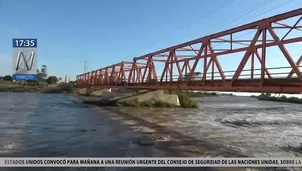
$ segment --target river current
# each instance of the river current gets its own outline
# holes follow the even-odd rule
[[[73,96],[57,94],[17,93],[0,93],[0,156],[5,157],[11,156],[28,157],[53,157],[57,156],[64,157],[124,157],[128,156],[137,157],[144,156],[155,157],[172,156],[167,152],[148,146],[140,146],[132,142],[142,134],[134,132],[125,125],[120,124],[118,120],[112,118],[112,112],[101,108],[82,104]],[[229,148],[234,149],[245,155],[260,157],[293,157],[299,155],[296,149],[302,142],[302,106],[298,104],[281,103],[262,101],[247,97],[221,96],[219,97],[208,97],[196,100],[200,101],[200,109],[178,109],[165,112],[171,114],[172,118],[158,124],[192,137],[223,145]],[[112,167],[103,170],[120,170]],[[78,170],[74,168],[64,170]]]

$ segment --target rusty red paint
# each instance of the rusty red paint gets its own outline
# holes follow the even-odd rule
[[[134,58],[132,62],[123,61],[94,71],[85,73],[77,76],[77,87],[97,86],[104,88],[115,87],[158,89],[185,89],[189,90],[194,89],[199,90],[222,91],[272,92],[277,92],[298,93],[302,92],[302,76],[299,67],[302,60],[302,54],[298,61],[294,61],[284,44],[302,42],[302,35],[285,39],[286,35],[293,30],[302,31],[301,21],[302,15],[302,7],[295,10],[274,16],[214,34],[197,39],[138,57]],[[274,78],[266,66],[266,49],[269,47],[278,47],[281,53],[291,66],[290,71],[286,78]],[[229,72],[223,70],[220,62],[217,57],[219,56],[238,53],[239,52],[244,52],[242,59],[231,79],[227,79],[225,74]],[[256,31],[252,39],[235,40],[234,35],[237,32],[251,30]],[[241,75],[246,64],[250,57],[252,62],[249,76],[249,80],[238,79]],[[199,62],[203,62],[202,76],[202,80],[198,81],[193,81],[193,77]],[[261,71],[260,78],[255,78],[255,55],[261,65]],[[280,39],[276,34],[275,29],[290,29],[285,36]],[[286,19],[299,17],[293,26],[282,22]],[[230,45],[225,49],[219,49],[214,47],[212,43],[222,43]],[[161,73],[157,73],[158,69],[155,68],[157,63],[162,63],[164,66]],[[214,70],[216,66],[219,79],[215,80],[216,76]],[[181,52],[191,52],[192,55],[177,54]],[[292,78],[293,74],[297,74],[297,78]],[[193,48],[197,44],[200,48]],[[261,54],[257,51],[261,48]],[[268,35],[273,38],[267,39]],[[279,26],[272,26],[273,23]],[[241,47],[234,46],[239,44]]]

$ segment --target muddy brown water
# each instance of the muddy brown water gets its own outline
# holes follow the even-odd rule
[[[128,108],[118,109],[124,113],[116,112],[117,109],[99,107],[82,104],[74,96],[55,94],[21,93],[0,93],[0,157],[6,157],[10,156],[47,157],[137,157],[192,156],[227,156],[290,157],[299,155],[295,149],[302,141],[302,110],[301,105],[260,101],[245,97],[209,97],[196,100],[201,100],[199,109],[170,109],[166,110],[152,109],[134,109]],[[30,168],[26,170],[160,170],[157,168],[153,169],[147,168],[96,168],[85,169],[71,168],[42,168],[36,169]],[[141,146],[134,142],[143,135],[150,135],[158,142],[153,146]],[[181,168],[165,168],[165,170],[186,170]],[[196,170],[211,170],[207,168],[197,168]],[[11,168],[6,170],[21,170],[19,169]]]

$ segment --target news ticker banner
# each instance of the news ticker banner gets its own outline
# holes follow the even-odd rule
[[[302,167],[302,158],[150,158],[152,157],[144,158],[80,158],[26,158],[0,158],[0,167]]]

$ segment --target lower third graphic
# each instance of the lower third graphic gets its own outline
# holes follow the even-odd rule
[[[14,74],[13,76],[13,80],[37,80],[37,75],[35,74]]]

